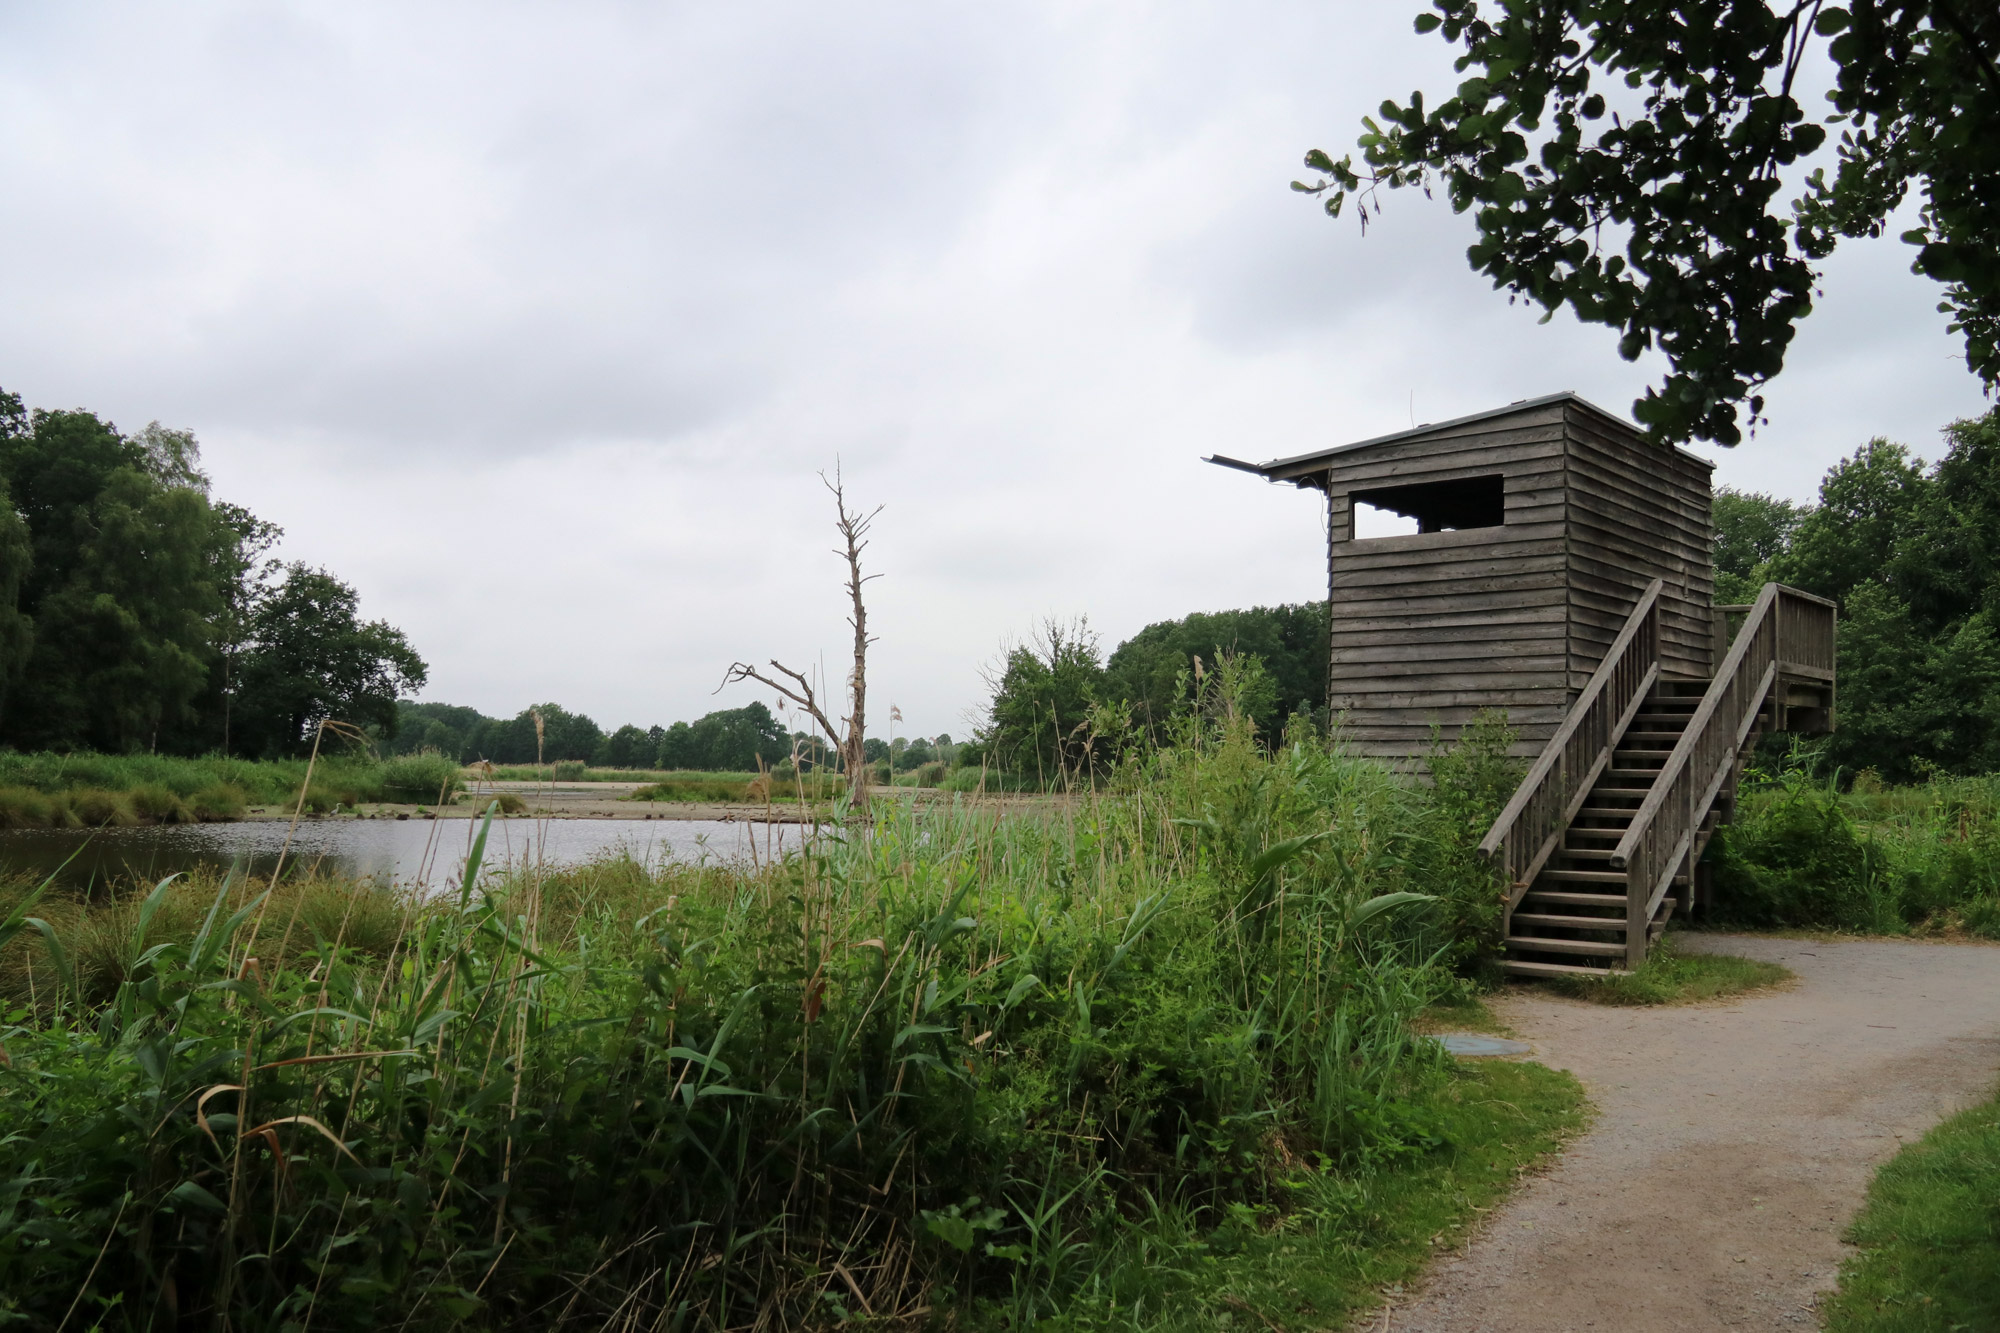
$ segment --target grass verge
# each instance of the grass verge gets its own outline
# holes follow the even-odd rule
[[[1505,1195],[1522,1173],[1534,1167],[1588,1123],[1587,1101],[1575,1077],[1537,1064],[1498,1061],[1459,1065],[1435,1107],[1433,1133],[1439,1145],[1427,1154],[1396,1160],[1358,1176],[1303,1169],[1288,1182],[1289,1208],[1238,1206],[1222,1226],[1203,1234],[1166,1209],[1156,1209],[1122,1238],[1101,1274],[1074,1296],[1064,1313],[1042,1326],[1059,1330],[1211,1330],[1219,1327],[1305,1329],[1343,1327],[1354,1313],[1379,1305],[1381,1291],[1413,1280],[1435,1254],[1458,1243],[1475,1217]]]
[[[190,757],[146,755],[60,754],[44,753],[0,753],[0,829],[93,827],[204,822],[240,818],[249,806],[289,806],[300,800],[308,766],[304,759],[253,761],[218,756]],[[316,812],[374,802],[431,803],[448,799],[464,785],[458,764],[435,754],[423,753],[382,761],[351,754],[321,755],[302,798],[306,809]]]
[[[1692,1003],[1723,998],[1784,984],[1796,975],[1782,965],[1730,955],[1680,952],[1671,936],[1661,942],[1641,967],[1629,973],[1598,978],[1582,976],[1558,976],[1537,982],[1569,997],[1611,1006],[1652,1006]]]
[[[1926,1333],[2000,1328],[2000,1165],[2000,1097],[1952,1117],[1903,1150],[1877,1173],[1863,1210],[1845,1237],[1862,1251],[1843,1266],[1838,1290],[1824,1309],[1827,1333]]]

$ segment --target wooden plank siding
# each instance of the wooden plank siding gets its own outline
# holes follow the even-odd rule
[[[1567,704],[1567,671],[1571,649],[1566,612],[1566,495],[1563,478],[1568,447],[1564,409],[1551,404],[1526,413],[1422,432],[1329,457],[1323,481],[1329,504],[1329,704],[1348,743],[1361,753],[1405,761],[1426,752],[1434,727],[1451,736],[1484,709],[1504,710],[1519,734],[1518,750],[1536,752],[1559,723]],[[1497,475],[1503,479],[1504,524],[1497,527],[1364,539],[1351,537],[1352,493]]]
[[[1449,738],[1486,708],[1504,710],[1517,735],[1517,754],[1538,754],[1620,631],[1641,592],[1655,576],[1666,582],[1659,606],[1663,668],[1671,676],[1702,677],[1710,672],[1712,599],[1710,465],[1695,456],[1649,441],[1635,427],[1569,393],[1258,467],[1268,478],[1325,490],[1328,518],[1329,704],[1349,744],[1362,753],[1408,763],[1426,753],[1435,727]],[[1498,526],[1365,539],[1353,537],[1353,494],[1494,476],[1502,478],[1503,522]]]
[[[1670,677],[1704,678],[1712,674],[1711,607],[1713,597],[1711,464],[1686,452],[1648,440],[1631,425],[1574,399],[1566,411],[1570,452],[1566,461],[1570,607],[1570,689],[1582,690],[1645,587],[1655,576],[1665,581],[1659,604],[1662,672]]]

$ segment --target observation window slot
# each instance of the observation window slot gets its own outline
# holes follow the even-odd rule
[[[1504,478],[1498,474],[1444,481],[1421,483],[1350,492],[1349,498],[1355,509],[1355,535],[1361,536],[1362,519],[1371,517],[1369,537],[1410,531],[1409,521],[1414,521],[1417,534],[1504,526],[1505,519]],[[1383,515],[1398,515],[1405,521],[1399,524],[1392,518],[1384,522]]]

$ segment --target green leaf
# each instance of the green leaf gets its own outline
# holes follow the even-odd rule
[[[286,1016],[274,1025],[274,1030],[281,1030],[300,1020],[328,1016],[351,1020],[366,1025],[371,1021],[365,1016],[349,1010],[332,1007],[316,1007],[297,1011]]]
[[[900,1048],[907,1041],[917,1036],[943,1034],[951,1032],[952,1028],[948,1026],[927,1024],[912,1024],[903,1028],[892,1041],[892,1049]]]
[[[1379,895],[1364,902],[1356,908],[1351,918],[1351,924],[1359,925],[1383,913],[1409,905],[1436,901],[1435,895],[1404,891]]]
[[[960,1216],[926,1211],[926,1227],[931,1235],[943,1241],[962,1254],[969,1253],[976,1239],[976,1232],[971,1222]]]
[[[192,1181],[183,1181],[166,1195],[168,1202],[190,1205],[219,1213],[226,1211],[226,1207],[221,1200],[202,1186]]]
[[[189,945],[188,964],[191,971],[199,971],[206,961],[208,944],[216,921],[226,900],[233,887],[241,866],[241,861],[233,864],[218,889],[216,897]]]
[[[147,930],[152,920],[165,900],[171,886],[180,876],[177,872],[161,880],[149,893],[141,905],[134,928],[133,941],[135,947],[142,945]]]
[[[1442,17],[1433,13],[1418,14],[1414,21],[1414,29],[1419,34],[1427,34],[1441,27]]]
[[[25,919],[25,924],[33,926],[42,936],[64,992],[74,1001],[76,997],[76,982],[72,963],[68,953],[56,931],[45,919],[31,917]]]
[[[410,1045],[421,1045],[436,1037],[446,1023],[452,1018],[458,1016],[459,1012],[445,1007],[424,1018],[415,1028],[410,1039]]]
[[[29,921],[25,914],[40,898],[46,886],[46,882],[26,896],[4,920],[0,920],[0,949],[4,947]]]
[[[1003,1010],[1010,1010],[1032,991],[1042,987],[1041,979],[1035,973],[1026,973],[1014,982],[1001,1006]]]
[[[724,1079],[732,1075],[731,1067],[726,1063],[710,1055],[686,1046],[672,1046],[665,1051],[666,1057],[687,1060],[708,1071],[714,1072]]]
[[[495,799],[489,803],[467,857],[461,883],[460,902],[461,912],[467,907],[482,864],[486,844],[492,821],[499,808],[499,801]]]
[[[1304,852],[1310,846],[1331,836],[1331,829],[1283,840],[1270,846],[1249,864],[1248,873],[1253,880],[1260,880]]]

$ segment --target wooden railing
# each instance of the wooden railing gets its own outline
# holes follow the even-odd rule
[[[1498,859],[1509,880],[1505,908],[1508,916],[1556,848],[1612,754],[1615,744],[1646,699],[1659,673],[1659,600],[1664,582],[1656,578],[1643,592],[1621,632],[1478,849],[1483,858]]]
[[[1773,583],[1765,586],[1747,614],[1711,684],[1611,858],[1611,868],[1627,872],[1627,966],[1636,967],[1644,961],[1652,918],[1678,874],[1692,875],[1693,863],[1701,851],[1701,825],[1732,774],[1740,751],[1773,688],[1787,677],[1831,683],[1835,660],[1835,610],[1828,600]]]

